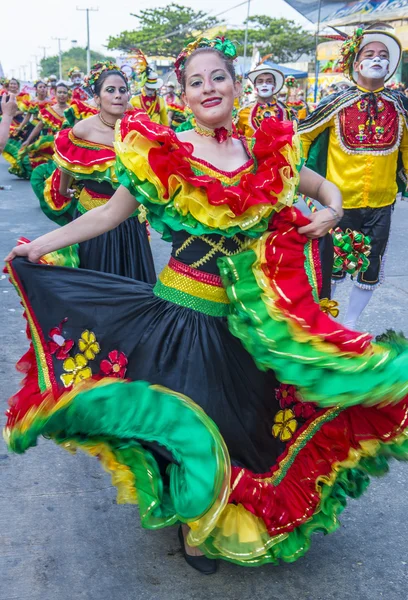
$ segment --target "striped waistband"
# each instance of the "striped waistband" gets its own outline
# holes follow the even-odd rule
[[[171,302],[211,316],[216,316],[220,317],[228,315],[229,311],[229,301],[225,290],[222,285],[220,276],[200,271],[171,258],[168,264],[160,274],[157,282],[154,288],[155,295],[166,300]]]
[[[107,203],[111,196],[96,193],[84,187],[81,191],[79,196],[78,203],[77,207],[79,212],[83,214],[93,209],[103,205]]]
[[[98,193],[84,187],[83,187],[80,193],[78,200],[77,208],[80,213],[83,214],[93,209],[104,205],[110,200],[111,196]],[[137,210],[130,217],[139,216],[139,211]],[[147,218],[144,216],[143,220],[139,219],[142,223]]]

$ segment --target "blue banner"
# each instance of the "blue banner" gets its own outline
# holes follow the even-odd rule
[[[321,12],[321,22],[335,22],[344,19],[350,19],[351,23],[356,18],[361,17],[363,21],[366,16],[370,21],[377,20],[383,20],[400,19],[408,16],[408,0],[351,0],[347,1],[331,0],[286,0],[287,3],[309,20],[314,23],[318,22],[319,4]]]

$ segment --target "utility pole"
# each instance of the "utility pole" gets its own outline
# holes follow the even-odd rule
[[[33,81],[33,74],[32,63],[33,65],[32,61],[29,61],[30,73],[30,81]]]
[[[63,41],[67,39],[68,38],[64,38],[54,37],[51,39],[59,41],[58,42],[58,46],[59,62],[59,80],[62,80],[62,64],[61,41]]]
[[[39,46],[37,47],[43,50],[44,57],[43,55],[44,60],[46,57],[46,50],[50,48],[51,47]]]
[[[244,70],[246,73],[246,63],[247,55],[248,35],[249,18],[250,14],[250,4],[251,0],[248,0],[247,15],[245,32],[244,45]]]
[[[34,78],[38,78],[39,74],[39,70],[38,55],[31,55],[31,57],[35,59],[36,77]]]
[[[91,69],[91,59],[90,38],[90,30],[89,13],[90,11],[95,12],[99,11],[99,8],[82,8],[76,7],[77,12],[78,11],[86,11],[87,27],[87,72],[89,73]]]

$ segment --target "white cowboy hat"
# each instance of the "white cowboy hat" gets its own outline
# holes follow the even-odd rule
[[[253,85],[255,85],[255,81],[257,77],[261,74],[272,74],[275,80],[275,85],[274,94],[277,94],[282,88],[285,82],[285,77],[283,73],[275,68],[269,67],[265,64],[260,64],[253,70],[249,72],[247,76]]]
[[[157,89],[161,88],[163,84],[163,80],[158,78],[158,74],[151,70],[147,77],[146,84],[145,82],[145,87],[149,89]]]
[[[392,33],[382,30],[369,29],[363,32],[363,38],[358,51],[359,53],[367,44],[374,42],[381,42],[386,46],[389,52],[389,71],[384,80],[388,81],[395,73],[399,65],[402,54],[402,48],[399,40]],[[354,69],[352,78],[356,82],[358,74]]]

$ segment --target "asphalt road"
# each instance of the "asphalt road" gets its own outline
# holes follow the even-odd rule
[[[407,500],[408,468],[394,461],[388,477],[373,481],[364,498],[351,502],[341,517],[343,527],[330,536],[315,535],[310,552],[295,564],[248,569],[222,562],[217,575],[207,578],[188,568],[180,552],[175,527],[153,533],[141,530],[136,506],[117,506],[109,476],[102,471],[97,461],[82,455],[72,456],[49,441],[42,440],[36,448],[21,456],[8,454],[2,439],[0,445],[0,600],[256,600],[408,600],[408,533]],[[377,291],[360,324],[360,328],[377,334],[389,327],[408,333],[408,259],[406,241],[408,226],[408,204],[400,203],[395,210],[392,240],[387,265],[388,282]],[[4,256],[20,234],[32,239],[54,227],[41,212],[29,184],[9,176],[4,162],[0,160],[0,184],[12,185],[12,191],[0,191],[0,255]],[[27,347],[21,308],[16,294],[4,276],[0,283],[1,350],[0,371],[2,414],[6,409],[7,398],[16,391],[20,379],[13,366]],[[158,270],[166,263],[170,248],[153,234],[152,245]],[[343,306],[350,285],[346,283],[339,295]]]

